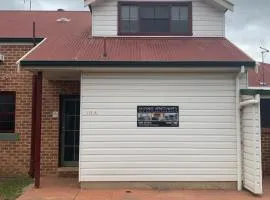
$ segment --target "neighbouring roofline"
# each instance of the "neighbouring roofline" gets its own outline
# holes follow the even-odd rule
[[[95,66],[104,67],[144,67],[146,66],[159,68],[170,67],[180,68],[189,67],[197,67],[195,68],[202,67],[202,68],[209,67],[224,67],[235,68],[239,67],[244,66],[248,68],[254,68],[256,64],[256,62],[252,61],[31,61],[23,60],[19,63],[21,67],[29,67],[33,68],[44,67],[66,67],[70,66],[79,67],[97,67]]]
[[[34,38],[33,40],[33,38],[14,38],[4,37],[0,37],[0,43],[33,43]],[[35,41],[37,43],[41,42],[44,38],[35,38]]]
[[[206,1],[208,3],[214,3],[220,6],[226,10],[228,10],[233,11],[234,9],[234,4],[228,0],[203,0]],[[98,2],[99,1],[103,1],[101,0],[84,0],[84,2],[85,6],[89,6],[90,5]]]

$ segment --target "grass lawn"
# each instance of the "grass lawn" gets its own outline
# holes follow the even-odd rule
[[[29,178],[23,177],[16,177],[18,178],[0,179],[0,200],[15,200],[18,196],[22,194],[24,188],[31,184],[33,181],[34,180]]]

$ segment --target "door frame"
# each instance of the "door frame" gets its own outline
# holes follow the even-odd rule
[[[67,99],[78,98],[80,101],[80,94],[66,95],[65,93],[64,95],[60,95],[59,100],[60,100],[59,105],[59,148],[58,165],[60,167],[76,167],[78,166],[78,162],[74,162],[69,164],[64,164],[64,153],[63,144],[62,144],[64,139],[63,132],[63,127],[64,121],[63,123],[64,117],[64,110],[63,108],[64,104],[64,100]]]

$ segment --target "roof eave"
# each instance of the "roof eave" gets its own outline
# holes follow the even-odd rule
[[[211,67],[215,68],[216,67],[224,67],[235,68],[239,67],[244,66],[248,68],[254,68],[256,64],[256,62],[252,61],[35,61],[23,60],[19,63],[21,67],[29,67],[33,68],[38,67],[52,67],[52,66],[64,68],[65,67],[71,66],[78,67],[94,67],[98,66],[103,67],[146,67],[144,66],[160,68],[167,67],[173,67],[177,68],[192,67],[200,68]]]
[[[234,4],[231,2],[227,0],[204,0],[208,3],[215,4],[220,7],[224,9],[225,11],[229,10],[233,12],[234,10]]]

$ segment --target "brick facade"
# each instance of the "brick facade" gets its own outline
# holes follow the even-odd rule
[[[5,56],[5,62],[0,64],[0,91],[16,91],[16,109],[15,130],[20,136],[20,141],[0,141],[0,177],[20,175],[27,175],[29,170],[30,160],[31,139],[32,95],[32,73],[21,69],[18,73],[16,62],[26,53],[32,48],[32,45],[0,45],[0,53]],[[41,162],[41,175],[54,175],[57,173],[58,163],[59,133],[59,118],[52,118],[52,111],[59,111],[59,98],[60,94],[80,94],[80,86],[79,81],[49,81],[45,79],[43,81],[42,131]]]
[[[25,71],[17,72],[17,67],[16,62],[27,52],[32,48],[32,45],[0,45],[0,53],[5,56],[5,61],[2,63],[0,63],[0,91],[16,91],[16,113],[15,132],[20,134],[20,141],[11,142],[7,141],[0,141],[0,177],[27,174],[29,170],[31,131],[32,92],[32,73]]]
[[[265,176],[270,175],[270,128],[262,128],[261,139],[262,157],[262,161],[263,175]]]

